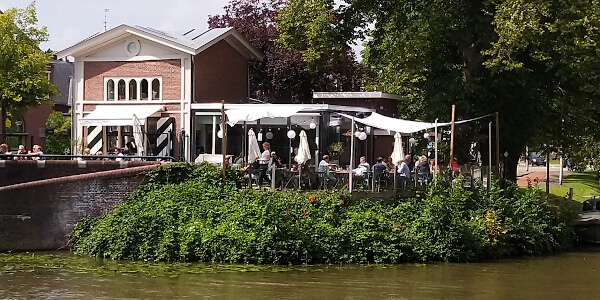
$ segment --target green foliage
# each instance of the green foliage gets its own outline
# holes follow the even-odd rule
[[[37,18],[33,2],[26,9],[9,9],[0,15],[0,109],[4,120],[8,112],[21,112],[26,110],[30,107],[39,105],[47,100],[49,96],[57,92],[57,87],[48,81],[47,71],[49,66],[51,55],[43,52],[39,49],[39,44],[47,40],[48,35],[45,27],[37,28]],[[0,143],[4,140],[6,133],[4,121],[0,123]]]
[[[52,133],[46,135],[46,145],[45,154],[69,154],[71,145],[70,131],[71,127],[71,118],[63,115],[63,113],[56,111],[52,111],[46,121],[46,128],[52,130]]]
[[[336,8],[330,23],[326,25],[321,19],[331,14],[329,7],[321,9],[319,18],[309,9],[314,5],[333,1],[293,0],[282,13],[278,27],[285,45],[309,54],[304,59],[327,57],[330,50],[341,39],[349,44],[362,35],[367,35],[363,57],[363,63],[375,77],[366,88],[394,93],[407,97],[408,101],[399,102],[400,116],[425,121],[450,120],[451,104],[456,104],[458,118],[465,119],[499,111],[500,125],[500,153],[509,152],[507,177],[515,180],[517,160],[526,146],[546,148],[550,145],[566,154],[575,154],[579,151],[569,145],[583,136],[592,136],[596,141],[600,140],[599,127],[600,71],[596,66],[600,64],[600,54],[597,50],[600,39],[600,0],[561,1],[497,0],[436,1],[424,0],[397,0],[381,1],[361,0],[345,1]],[[487,120],[457,127],[454,150],[459,161],[466,160],[472,142],[481,140],[486,133]],[[322,32],[322,38],[311,40],[311,32]],[[482,146],[482,156],[487,157],[487,149]]]
[[[185,261],[274,264],[353,263],[396,263],[410,261],[470,261],[519,255],[536,255],[554,252],[569,246],[571,239],[569,223],[573,216],[548,204],[540,191],[534,188],[523,190],[511,186],[503,190],[494,185],[492,192],[463,190],[458,184],[448,185],[440,180],[435,181],[424,196],[406,201],[356,200],[341,192],[331,193],[324,192],[306,193],[238,189],[234,171],[229,170],[227,182],[223,183],[219,168],[207,165],[171,164],[148,173],[148,182],[132,195],[129,200],[104,217],[93,220],[84,220],[74,229],[72,248],[76,253],[115,259]]]

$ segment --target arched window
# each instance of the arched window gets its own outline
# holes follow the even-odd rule
[[[160,83],[158,79],[154,79],[152,82],[152,100],[159,100],[160,98]]]
[[[115,100],[115,93],[114,95],[115,87],[113,79],[107,81],[106,91],[107,99],[108,100]]]
[[[118,83],[118,98],[119,100],[123,100],[127,97],[125,97],[126,89],[126,85],[125,80],[120,79]]]
[[[140,84],[141,86],[140,90],[141,94],[141,100],[148,100],[149,89],[149,85],[147,80],[146,79],[142,79]]]
[[[129,100],[137,100],[137,82],[135,79],[131,79],[129,82]]]

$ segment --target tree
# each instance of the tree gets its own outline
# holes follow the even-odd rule
[[[574,150],[569,146],[572,140],[585,135],[598,133],[600,77],[599,71],[600,53],[596,50],[600,39],[600,4],[598,0],[577,0],[573,1],[485,0],[438,1],[434,0],[389,0],[381,1],[355,0],[339,6],[335,11],[337,22],[328,28],[309,18],[302,20],[307,28],[318,27],[328,31],[329,41],[348,41],[366,33],[369,38],[363,56],[365,64],[375,77],[368,87],[406,96],[410,100],[400,106],[400,114],[405,117],[430,121],[436,118],[449,120],[451,104],[456,104],[458,116],[463,118],[482,115],[497,111],[500,115],[500,153],[508,152],[506,177],[516,180],[516,164],[526,145],[548,148],[553,147],[567,153]],[[460,129],[455,146],[459,158],[466,157],[471,142],[486,134],[487,120]],[[333,0],[290,0],[279,18],[292,19],[304,15],[292,8],[305,6],[309,3],[333,2]],[[291,40],[310,40],[310,33],[286,28],[281,38],[292,36]],[[322,51],[319,47],[307,43],[299,45],[305,50]],[[486,158],[487,147],[480,147]],[[294,47],[298,44],[287,43]]]
[[[46,128],[50,130],[46,137],[46,146],[45,153],[50,154],[70,154],[71,142],[70,136],[71,130],[71,118],[64,116],[64,114],[58,111],[53,111],[48,117],[46,121]]]
[[[7,113],[22,113],[30,107],[36,106],[48,101],[49,96],[57,92],[57,88],[49,82],[47,72],[51,57],[39,49],[39,43],[47,41],[48,35],[45,27],[39,28],[35,27],[37,23],[37,18],[33,2],[25,9],[11,8],[0,15],[0,109],[2,122],[0,122],[0,142],[4,142],[6,137],[6,129],[5,122]]]
[[[360,89],[362,83],[363,71],[355,60],[354,52],[347,46],[339,53],[338,58],[335,62],[321,65],[320,69],[312,68],[302,58],[304,54],[300,51],[288,49],[274,43],[279,37],[279,32],[276,26],[278,12],[285,6],[286,0],[233,0],[225,7],[225,15],[210,16],[209,22],[209,28],[234,27],[256,47],[264,53],[266,57],[263,61],[250,63],[250,87],[252,97],[267,102],[290,103],[306,103],[312,101],[312,91],[356,91]]]

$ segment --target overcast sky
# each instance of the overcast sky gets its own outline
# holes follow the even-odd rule
[[[47,26],[49,34],[49,42],[40,45],[43,50],[50,48],[55,51],[60,51],[98,32],[104,31],[104,10],[109,9],[107,15],[108,29],[122,24],[146,26],[165,31],[173,31],[184,32],[193,28],[203,30],[207,29],[208,16],[224,13],[223,8],[230,0],[101,0],[37,0],[36,4],[39,26]],[[12,7],[24,8],[33,1],[27,0],[0,0],[0,10],[5,10]]]

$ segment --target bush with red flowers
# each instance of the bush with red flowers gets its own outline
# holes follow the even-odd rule
[[[570,245],[571,237],[569,223],[571,216],[562,209],[550,206],[543,194],[535,188],[522,189],[512,186],[504,189],[494,186],[490,194],[484,189],[473,192],[456,185],[449,185],[434,181],[427,192],[417,198],[398,201],[358,200],[342,192],[317,192],[313,193],[266,191],[239,188],[234,172],[228,174],[228,180],[224,183],[216,172],[217,168],[207,165],[170,164],[147,173],[148,182],[131,195],[129,199],[102,218],[84,220],[74,229],[71,246],[75,253],[117,259],[218,262],[272,264],[357,263],[396,263],[410,261],[470,261],[519,255],[536,255],[554,252]]]

